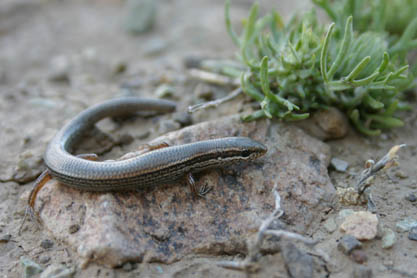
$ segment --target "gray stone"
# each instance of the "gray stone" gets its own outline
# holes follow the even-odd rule
[[[41,256],[39,260],[39,261],[41,264],[45,264],[49,262],[51,258],[49,257],[51,256]]]
[[[351,209],[342,209],[338,214],[337,220],[339,221],[343,221],[347,216],[352,215],[355,211]]]
[[[23,267],[23,277],[26,278],[30,278],[35,277],[35,276],[43,271],[43,268],[38,264],[27,258],[23,257],[21,257],[20,262]]]
[[[354,278],[371,278],[373,277],[373,273],[371,268],[367,266],[363,266],[359,265],[357,267],[356,265],[353,271],[352,276]]]
[[[396,236],[395,232],[388,228],[384,229],[383,228],[382,244],[382,248],[386,249],[390,248],[395,244],[396,240]]]
[[[12,236],[9,234],[4,234],[6,235],[1,235],[0,238],[0,243],[5,243],[9,242]]]
[[[354,237],[350,235],[344,235],[339,241],[338,245],[338,249],[344,253],[344,254],[349,255],[353,250],[358,249],[362,247],[362,243],[359,241]]]
[[[271,213],[275,201],[270,192],[276,184],[281,197],[287,220],[292,223],[291,230],[301,233],[321,220],[315,216],[331,203],[335,195],[335,191],[327,174],[330,152],[330,148],[324,143],[307,135],[298,128],[281,123],[264,120],[247,123],[242,123],[238,115],[190,126],[155,139],[150,144],[163,141],[171,145],[176,145],[208,139],[232,136],[249,136],[253,139],[264,143],[270,149],[265,156],[253,162],[243,163],[211,170],[195,175],[197,186],[207,185],[213,189],[203,198],[194,198],[183,180],[173,183],[140,190],[136,192],[102,193],[84,192],[64,186],[53,179],[39,193],[36,206],[44,223],[45,229],[49,230],[57,240],[63,241],[70,247],[75,249],[80,257],[87,262],[93,261],[110,267],[121,266],[127,262],[140,262],[145,255],[149,262],[156,261],[169,263],[180,259],[186,255],[196,254],[217,255],[226,253],[235,254],[245,251],[246,239],[252,232],[253,227],[258,227],[261,221]],[[78,232],[69,235],[68,228],[75,219],[82,219]]]
[[[178,112],[173,115],[173,119],[181,125],[181,127],[183,127],[188,126],[192,124],[192,118],[190,114],[191,113],[185,112]]]
[[[50,63],[49,69],[48,78],[50,81],[61,82],[69,82],[70,78],[70,67],[71,67],[69,58],[67,56],[61,55],[62,56],[57,56],[52,59]]]
[[[126,3],[126,13],[125,21],[124,25],[126,30],[131,33],[136,34],[142,33],[150,30],[154,24],[156,16],[157,6],[157,0],[128,0]]]
[[[166,98],[171,99],[175,97],[175,90],[172,86],[165,84],[160,84],[162,85],[158,86],[154,93],[156,97],[161,98]]]
[[[343,160],[336,158],[332,158],[330,162],[330,164],[336,171],[341,172],[346,172],[348,167],[349,167],[349,163]]]
[[[42,241],[40,245],[42,248],[47,249],[52,248],[53,244],[54,245],[53,241],[49,240],[50,239],[46,239]]]
[[[408,194],[405,198],[407,200],[411,202],[416,202],[417,200],[417,198],[415,194],[413,193]]]
[[[414,219],[410,217],[408,217],[396,223],[396,228],[397,232],[406,232],[410,230],[411,228],[416,227],[417,227],[417,221]]]
[[[408,234],[408,238],[411,240],[417,241],[417,227],[412,227],[414,228],[411,228]]]
[[[290,277],[304,278],[308,278],[313,277],[313,260],[311,256],[304,252],[300,251],[292,242],[288,242],[282,245],[282,254],[286,268]]]
[[[165,50],[167,49],[169,45],[167,41],[161,38],[153,38],[146,42],[143,47],[143,51],[145,56],[155,56],[161,54]]]
[[[323,224],[324,228],[330,233],[332,233],[337,229],[337,225],[333,217],[331,217],[327,219]]]
[[[53,264],[49,266],[42,272],[40,278],[71,278],[74,276],[75,272],[74,268],[68,268],[67,266],[59,264]]]

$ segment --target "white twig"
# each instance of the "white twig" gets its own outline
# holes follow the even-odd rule
[[[189,70],[189,74],[191,77],[205,82],[214,84],[219,85],[227,85],[237,86],[241,85],[239,79],[231,78],[227,76],[198,69],[193,68]]]
[[[241,88],[236,88],[238,89],[233,90],[230,94],[222,98],[207,102],[190,106],[188,108],[188,112],[191,113],[195,112],[199,110],[205,109],[211,107],[216,107],[221,104],[230,100],[236,97],[243,92]]]

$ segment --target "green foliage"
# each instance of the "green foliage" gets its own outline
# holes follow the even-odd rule
[[[232,29],[229,16],[230,2],[227,0],[225,8],[226,27],[233,41],[239,48],[238,59],[246,66],[246,70],[226,70],[235,76],[240,72],[241,87],[245,93],[260,103],[260,110],[244,118],[245,121],[264,117],[288,120],[299,120],[308,118],[311,112],[318,109],[325,109],[331,106],[337,107],[347,114],[356,128],[361,132],[368,135],[380,135],[381,129],[402,126],[402,121],[394,116],[395,111],[408,107],[401,102],[402,92],[413,85],[414,76],[407,75],[408,69],[404,54],[414,42],[413,38],[417,27],[417,23],[412,20],[409,26],[397,40],[392,40],[386,32],[376,32],[380,28],[378,24],[374,30],[356,34],[353,28],[354,16],[340,17],[340,11],[326,0],[314,1],[325,9],[335,22],[327,28],[319,23],[314,10],[306,14],[301,18],[293,17],[288,24],[284,25],[279,14],[275,11],[258,18],[258,3],[252,6],[248,19],[244,21],[242,33],[239,37]],[[348,6],[347,11],[353,11],[349,4],[362,1],[347,0],[342,2]]]

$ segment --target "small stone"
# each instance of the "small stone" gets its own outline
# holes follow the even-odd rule
[[[364,194],[360,195],[359,194],[354,188],[350,187],[347,188],[337,187],[337,195],[340,203],[344,205],[358,205],[367,201],[364,197]]]
[[[175,121],[170,119],[171,120],[165,120],[160,122],[159,131],[162,134],[168,133],[168,132],[180,129],[180,127],[181,127],[179,123]]]
[[[6,235],[1,235],[0,238],[0,243],[5,243],[9,242],[12,236],[9,234],[4,234]]]
[[[404,219],[398,222],[397,221],[396,228],[397,232],[406,232],[410,230],[411,228],[416,227],[417,227],[417,221],[409,217],[408,217]]]
[[[408,236],[409,239],[412,240],[417,241],[417,227],[414,227],[410,229]]]
[[[122,268],[124,271],[128,272],[132,270],[133,270],[133,265],[129,262],[128,262],[124,264]]]
[[[343,209],[339,212],[338,217],[339,218],[342,220],[344,220],[347,216],[352,215],[355,211],[351,209]]]
[[[126,62],[121,60],[117,60],[117,61],[113,63],[112,68],[112,74],[117,75],[123,73],[127,70],[127,66],[128,67]]]
[[[180,113],[176,113],[173,115],[173,119],[181,125],[181,127],[183,127],[188,126],[192,124],[192,118],[190,114],[186,112],[178,112]]]
[[[72,224],[69,228],[69,233],[72,234],[76,233],[80,228],[81,227],[77,224]]]
[[[174,98],[175,94],[175,90],[173,87],[166,84],[162,84],[156,89],[155,94],[158,98]]]
[[[39,261],[41,264],[45,264],[49,262],[51,258],[48,256],[41,256],[39,260]]]
[[[204,83],[199,83],[195,88],[194,90],[194,94],[195,98],[199,99],[203,99],[209,101],[214,99],[214,92],[212,87],[211,86]]]
[[[31,260],[24,257],[21,257],[20,262],[24,269],[23,270],[23,277],[26,278],[30,278],[35,277],[35,276],[43,271],[43,268],[39,265]]]
[[[374,238],[377,234],[378,219],[376,215],[371,213],[367,211],[358,211],[347,217],[339,228],[347,234],[354,236],[357,240],[370,240]]]
[[[144,55],[147,56],[155,56],[161,53],[166,49],[167,49],[169,45],[168,42],[163,39],[159,38],[155,38],[148,41],[147,41],[143,48]]]
[[[395,176],[401,179],[405,179],[409,177],[404,171],[400,170],[398,170],[395,174]]]
[[[75,272],[76,271],[72,268],[69,268],[64,265],[58,264],[53,264],[49,266],[42,272],[40,278],[71,278],[74,276]]]
[[[383,228],[382,244],[382,248],[387,249],[391,248],[394,244],[396,241],[396,236],[395,232],[388,228],[384,229]]]
[[[361,250],[354,250],[351,252],[351,256],[352,260],[356,262],[357,263],[362,264],[367,261],[368,258],[365,252]]]
[[[337,229],[337,225],[333,217],[331,217],[327,219],[323,224],[324,228],[330,233],[332,233]]]
[[[341,172],[346,172],[348,167],[349,167],[349,163],[343,160],[336,158],[332,158],[330,162],[330,164],[336,171]]]
[[[373,276],[372,269],[366,266],[358,265],[358,267],[357,265],[353,271],[352,276],[354,278],[372,278]]]
[[[407,200],[411,202],[416,202],[417,200],[417,198],[415,194],[413,193],[408,194],[405,198]]]
[[[157,1],[151,0],[128,0],[126,3],[126,12],[127,14],[125,20],[125,28],[129,33],[137,34],[145,32],[150,30],[154,24],[156,16],[156,9]]]
[[[353,250],[361,248],[362,245],[360,241],[359,241],[354,237],[350,235],[344,235],[339,241],[338,246],[338,250],[342,251],[344,254],[349,255]]]
[[[47,249],[51,248],[53,245],[54,244],[53,241],[49,240],[50,239],[46,239],[42,241],[40,245],[42,248]]]
[[[283,246],[282,251],[283,259],[290,277],[305,278],[313,277],[313,260],[311,256],[304,252],[300,250],[292,243],[289,242]]]
[[[70,62],[67,56],[62,55],[53,58],[50,63],[49,69],[48,78],[50,81],[61,82],[69,82],[69,80]]]

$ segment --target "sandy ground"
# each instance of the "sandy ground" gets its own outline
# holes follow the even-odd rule
[[[241,256],[206,257],[190,256],[173,264],[133,264],[117,269],[109,269],[93,264],[82,270],[75,252],[34,226],[28,225],[20,236],[17,232],[24,212],[24,199],[33,182],[43,167],[41,158],[47,142],[65,121],[89,105],[125,93],[121,88],[123,84],[137,84],[135,89],[140,95],[151,96],[159,84],[170,82],[175,84],[176,94],[182,108],[195,101],[193,94],[195,85],[186,81],[185,59],[191,56],[225,58],[233,57],[235,49],[224,28],[223,1],[200,1],[171,0],[159,1],[156,25],[151,32],[138,36],[131,36],[122,29],[124,1],[111,0],[97,1],[69,1],[5,0],[0,3],[0,135],[1,154],[0,169],[0,276],[5,277],[21,277],[23,269],[19,261],[22,256],[34,261],[45,267],[51,264],[60,264],[77,269],[74,277],[246,277],[242,273],[217,267],[216,261],[237,259]],[[330,169],[329,174],[335,186],[352,185],[367,159],[379,159],[394,145],[405,143],[409,146],[399,152],[401,166],[376,177],[372,191],[381,225],[396,231],[396,223],[408,217],[416,217],[416,203],[405,199],[410,194],[417,194],[416,157],[416,112],[405,113],[406,125],[376,138],[365,138],[351,130],[345,139],[329,142],[333,156],[346,161],[351,165],[346,173],[338,173]],[[391,249],[383,249],[378,239],[365,242],[362,248],[368,258],[363,267],[372,269],[373,277],[414,277],[417,273],[417,242],[409,240],[406,233],[396,233],[397,241]],[[337,243],[342,234],[338,230],[331,232],[319,225],[307,234],[321,241],[319,246],[332,257],[334,265],[317,265],[316,277],[349,277],[361,266],[337,250]],[[262,256],[259,261],[262,269],[253,277],[288,277],[281,253]],[[307,9],[308,1],[260,1],[263,12],[275,6],[286,19],[296,9]],[[236,22],[246,16],[252,1],[233,1],[232,14]],[[335,204],[322,219],[323,223],[336,216],[341,209],[365,210],[365,207],[345,207]],[[228,112],[224,107],[194,117],[195,121],[215,118]],[[57,64],[63,66],[70,81],[55,82],[50,80],[57,74]],[[40,243],[48,238],[54,245],[46,250]],[[145,132],[146,125],[142,130],[134,131],[135,135]],[[119,73],[121,65],[127,67],[126,71]],[[225,94],[226,90],[219,90],[219,94]]]

